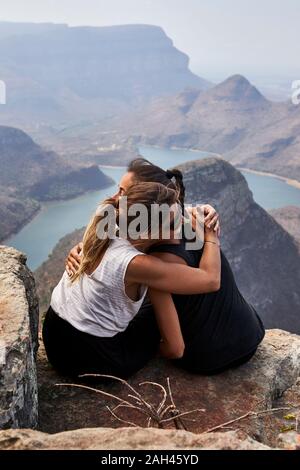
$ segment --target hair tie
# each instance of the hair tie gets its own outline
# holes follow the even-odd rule
[[[171,170],[167,170],[166,173],[167,178],[171,180],[170,181],[174,184],[176,184],[177,180],[176,181],[176,176],[174,174]]]

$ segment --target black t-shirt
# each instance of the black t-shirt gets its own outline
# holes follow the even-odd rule
[[[188,364],[191,369],[210,370],[224,366],[245,356],[255,350],[262,340],[265,333],[263,324],[256,311],[242,296],[236,284],[232,270],[225,255],[221,251],[221,286],[218,292],[193,295],[172,295],[178,314],[185,343],[185,353],[182,362]],[[191,267],[198,267],[203,250],[194,251],[185,249],[185,241],[181,239],[180,244],[163,244],[152,247],[152,252],[171,253],[180,257]]]

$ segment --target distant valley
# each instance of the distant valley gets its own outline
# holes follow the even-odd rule
[[[25,133],[18,129],[0,125],[0,216],[0,240],[4,239],[21,228],[39,209],[41,202],[71,198],[90,190],[102,188],[111,184],[111,179],[102,173],[97,166],[79,165],[71,164],[55,153],[43,149],[38,145]]]

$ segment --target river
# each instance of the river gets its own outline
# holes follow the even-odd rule
[[[32,221],[25,226],[19,233],[6,240],[6,244],[14,247],[27,254],[29,267],[34,270],[47,258],[60,238],[76,229],[85,225],[99,202],[109,195],[117,191],[117,183],[124,172],[125,168],[101,167],[102,171],[113,178],[116,184],[103,190],[90,192],[72,200],[47,203]],[[300,206],[300,189],[293,187],[274,177],[242,172],[245,177],[257,203],[266,209],[282,207],[288,205],[295,205]],[[205,152],[171,149],[164,149],[144,146],[140,148],[140,153],[154,163],[165,168],[173,167],[184,162],[207,157],[212,155]]]

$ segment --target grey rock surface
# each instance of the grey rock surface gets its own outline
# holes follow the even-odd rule
[[[39,321],[38,302],[35,290],[35,284],[33,276],[26,266],[26,258],[23,254],[12,248],[0,246],[0,383],[0,428],[36,427],[37,422],[38,410],[37,384],[35,359],[38,346],[38,325]]]

